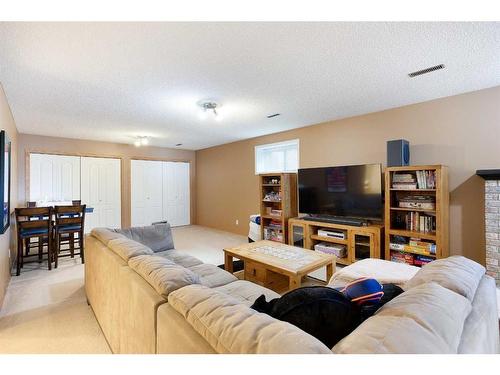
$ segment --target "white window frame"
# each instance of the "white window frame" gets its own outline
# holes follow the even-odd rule
[[[299,167],[300,159],[300,142],[298,138],[290,140],[274,143],[255,146],[254,154],[255,170],[256,175],[268,173],[296,173]],[[275,149],[284,149],[291,146],[296,146],[297,154],[297,169],[272,170],[263,168],[264,169],[259,169],[261,163],[260,162],[261,152],[263,151]],[[286,168],[286,164],[284,167]]]

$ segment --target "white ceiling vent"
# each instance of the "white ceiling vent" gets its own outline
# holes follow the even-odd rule
[[[425,74],[438,70],[446,68],[444,64],[440,64],[440,65],[433,66],[428,68],[413,72],[408,74],[409,77],[411,78]]]

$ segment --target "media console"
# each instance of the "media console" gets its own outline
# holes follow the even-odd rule
[[[366,258],[376,258],[380,259],[383,252],[381,248],[383,245],[384,224],[378,224],[354,225],[350,225],[313,220],[315,218],[309,217],[305,217],[289,219],[288,224],[288,244],[294,246],[314,250],[316,245],[323,242],[333,244],[345,246],[345,257],[337,257],[337,264],[349,265],[358,260]]]
[[[305,216],[301,218],[304,220],[311,221],[328,223],[339,224],[354,226],[368,226],[368,220],[356,218],[349,217],[335,216]]]

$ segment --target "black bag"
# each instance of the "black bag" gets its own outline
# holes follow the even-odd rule
[[[268,314],[276,319],[290,323],[318,339],[329,348],[333,347],[336,343],[349,334],[363,321],[373,315],[382,305],[403,292],[401,288],[393,284],[383,284],[384,295],[379,303],[359,306],[351,301],[341,292],[332,288],[319,286],[299,288],[291,291],[276,299],[266,302],[264,294],[260,296],[251,307],[257,311]]]
[[[327,347],[331,348],[339,341],[354,330],[360,323],[360,309],[340,292],[331,288],[319,286],[313,287],[304,287],[293,290],[276,299],[266,302],[264,295],[260,296],[251,307],[259,312],[263,312],[279,320],[285,321],[296,326],[324,343]]]

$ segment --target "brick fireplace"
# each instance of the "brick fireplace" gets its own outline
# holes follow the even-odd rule
[[[475,173],[485,179],[485,228],[486,250],[486,265],[487,273],[496,279],[497,285],[500,285],[500,169],[496,169],[492,170],[479,170]]]

